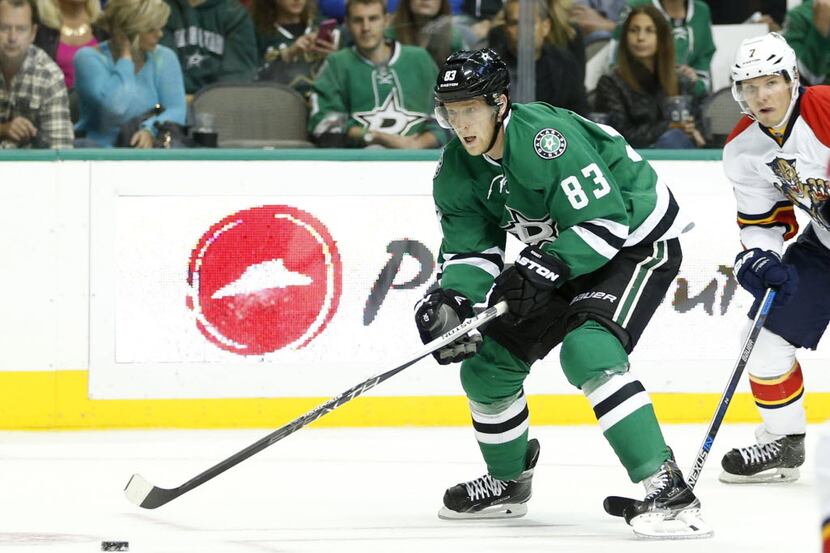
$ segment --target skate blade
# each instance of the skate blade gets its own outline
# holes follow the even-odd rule
[[[443,506],[438,514],[438,517],[445,520],[481,520],[504,519],[523,517],[527,512],[527,508],[526,504],[506,504],[504,505],[494,506],[480,511],[464,513],[451,510]]]
[[[752,475],[736,475],[723,471],[719,476],[719,480],[724,483],[733,484],[775,483],[787,483],[796,481],[800,476],[799,468],[775,468]]]
[[[646,513],[633,518],[630,524],[636,536],[644,539],[661,540],[700,539],[711,538],[714,534],[713,530],[700,516],[700,509],[688,509],[679,513],[672,519],[665,519],[665,513]]]

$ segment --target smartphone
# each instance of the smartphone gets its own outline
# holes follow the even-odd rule
[[[316,41],[323,41],[332,43],[336,43],[335,34],[338,24],[337,20],[333,18],[322,21],[319,26]]]

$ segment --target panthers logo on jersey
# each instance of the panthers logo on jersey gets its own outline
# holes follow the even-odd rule
[[[796,168],[796,159],[785,159],[777,157],[765,165],[771,169],[778,181],[772,184],[785,195],[792,203],[810,214],[811,218],[826,228],[830,226],[823,213],[824,204],[830,197],[827,180],[820,178],[808,178],[803,182]]]

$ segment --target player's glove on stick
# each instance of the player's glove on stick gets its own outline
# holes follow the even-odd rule
[[[474,316],[472,305],[466,297],[451,289],[445,289],[439,288],[425,297],[416,304],[415,320],[421,339],[425,344],[442,335],[458,325],[466,319]],[[473,330],[450,344],[432,353],[438,363],[444,365],[461,361],[475,355],[480,350],[482,343],[482,337],[478,330]]]
[[[771,287],[777,290],[776,302],[783,306],[793,297],[798,285],[798,274],[793,266],[782,263],[778,255],[774,252],[757,248],[752,248],[738,254],[735,260],[734,272],[739,283],[756,298],[762,298],[767,288]]]
[[[507,269],[496,278],[490,300],[491,305],[504,299],[508,306],[508,312],[501,319],[508,324],[514,325],[525,319],[539,315],[551,301],[556,290],[569,278],[570,270],[564,263],[554,256],[535,246],[527,246],[518,256],[513,266]]]

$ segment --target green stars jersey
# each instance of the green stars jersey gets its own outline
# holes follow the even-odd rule
[[[193,94],[205,86],[218,82],[245,82],[254,80],[257,63],[256,38],[253,24],[245,8],[237,0],[208,0],[193,7],[188,0],[167,0],[171,11],[159,43],[170,48],[177,54],[182,68],[186,93]]]
[[[428,131],[432,131],[441,142],[445,135],[431,117],[433,106],[432,86],[438,76],[438,69],[427,51],[418,47],[392,42],[392,56],[386,65],[376,65],[359,54],[355,47],[344,49],[328,56],[313,85],[309,131],[316,137],[326,132],[332,124],[332,116],[347,116],[346,130],[354,126],[362,126],[369,131],[378,131],[402,135],[413,135]]]
[[[439,257],[441,286],[459,291],[475,303],[482,302],[503,266],[507,231],[526,244],[538,245],[567,264],[572,278],[595,271],[612,259],[621,248],[677,237],[693,225],[682,215],[672,194],[653,169],[613,128],[591,122],[572,112],[541,103],[513,104],[504,122],[505,138],[504,156],[500,163],[485,156],[469,156],[456,137],[445,147],[433,182],[433,194],[443,234]]]

